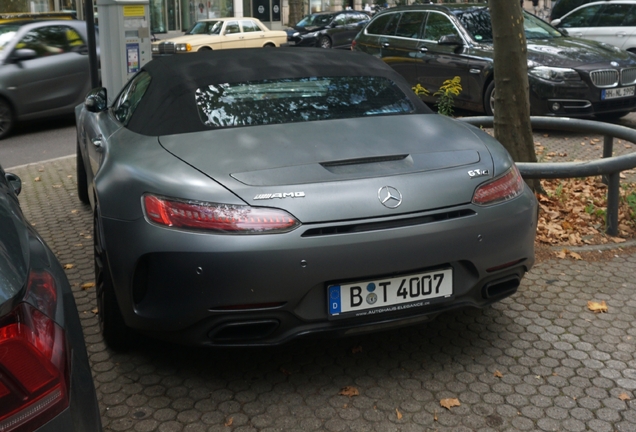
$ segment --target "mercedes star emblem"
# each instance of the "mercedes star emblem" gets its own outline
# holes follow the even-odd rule
[[[389,186],[385,186],[380,188],[378,192],[378,198],[382,204],[386,207],[391,209],[396,208],[401,204],[402,200],[402,195],[396,188]]]

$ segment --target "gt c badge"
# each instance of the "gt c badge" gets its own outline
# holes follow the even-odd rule
[[[278,198],[300,198],[305,197],[305,193],[303,192],[290,192],[286,193],[282,193],[264,194],[259,194],[254,197],[254,200],[264,200]]]
[[[489,170],[485,169],[477,169],[468,171],[469,178],[474,178],[478,177],[487,176],[489,175]]]
[[[386,207],[391,209],[396,208],[402,203],[402,194],[396,188],[389,186],[384,186],[378,190],[378,198],[381,203]]]

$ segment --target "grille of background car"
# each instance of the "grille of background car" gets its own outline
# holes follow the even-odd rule
[[[632,84],[636,83],[636,68],[629,68],[621,70],[621,84],[626,85]]]
[[[590,72],[590,78],[592,82],[596,87],[603,88],[608,87],[612,87],[618,84],[619,74],[617,70],[609,69],[603,70],[596,70]]]
[[[162,54],[174,54],[175,52],[175,44],[172,42],[163,42],[159,44],[159,53]]]

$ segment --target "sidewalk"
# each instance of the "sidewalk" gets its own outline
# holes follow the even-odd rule
[[[485,310],[463,310],[447,313],[424,325],[349,339],[300,341],[276,348],[241,350],[209,350],[179,347],[142,339],[130,353],[116,354],[106,349],[99,332],[94,287],[85,284],[93,282],[92,211],[77,200],[74,156],[12,169],[24,181],[20,200],[27,218],[31,220],[62,262],[73,265],[67,272],[77,301],[101,409],[105,431],[209,432],[214,431],[451,431],[455,432],[500,431],[635,432],[636,424],[636,252],[622,251],[602,255],[602,260],[544,259],[525,277],[517,294]],[[568,153],[553,159],[574,159],[601,155],[597,145],[588,143],[595,138],[537,133],[534,139],[549,152]],[[608,313],[592,313],[587,301],[607,301]],[[460,405],[446,410],[439,403],[444,398],[457,398]],[[346,385],[356,389],[360,395],[350,397],[339,394]],[[623,123],[633,125],[636,119],[633,113]],[[617,153],[630,149],[616,144]]]

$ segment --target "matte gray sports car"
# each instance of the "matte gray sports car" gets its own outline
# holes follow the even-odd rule
[[[77,110],[78,140],[77,164],[79,198],[94,208],[96,280],[100,319],[105,340],[112,348],[124,347],[131,328],[152,336],[184,343],[207,345],[274,345],[302,335],[331,331],[343,335],[420,323],[441,312],[463,306],[483,307],[515,292],[524,274],[533,265],[537,204],[507,152],[494,138],[474,127],[431,112],[411,90],[406,81],[382,61],[361,53],[310,48],[303,50],[226,50],[153,60],[135,75],[107,108],[105,89],[95,89]]]

